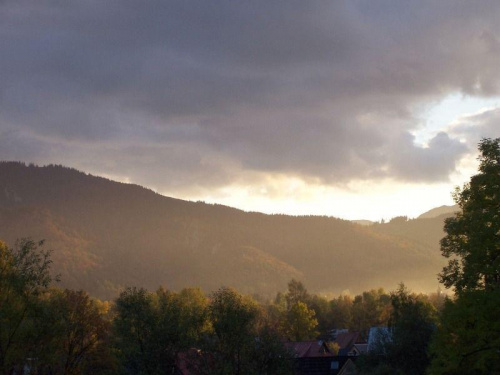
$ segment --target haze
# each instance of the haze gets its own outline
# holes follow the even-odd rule
[[[112,179],[140,184],[172,197],[221,203],[251,211],[328,215],[351,219],[378,219],[401,215],[415,216],[433,207],[452,203],[450,192],[469,179],[476,169],[476,145],[482,137],[499,137],[500,103],[500,7],[497,1],[343,2],[264,1],[241,2],[219,1],[76,1],[0,0],[0,160],[62,164]]]

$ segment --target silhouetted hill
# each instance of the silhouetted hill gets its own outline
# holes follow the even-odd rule
[[[426,219],[433,218],[444,215],[451,215],[455,212],[460,210],[459,209],[458,205],[449,206],[445,205],[439,207],[437,207],[430,210],[422,214],[417,218],[420,219]]]
[[[329,217],[272,215],[243,211],[224,206],[190,202],[166,197],[136,185],[119,183],[59,166],[40,167],[3,161],[0,165],[0,238],[12,244],[15,239],[24,236],[47,239],[47,246],[53,249],[54,269],[62,275],[62,286],[85,289],[97,296],[108,298],[115,295],[118,289],[126,285],[134,285],[154,289],[161,285],[176,289],[186,286],[200,286],[208,292],[223,285],[235,287],[244,293],[257,293],[269,296],[284,288],[291,278],[302,279],[312,291],[328,291],[336,293],[346,289],[356,292],[380,286],[392,289],[402,280],[415,290],[433,291],[437,286],[436,276],[444,263],[439,251],[426,239],[412,234],[407,222],[395,233],[394,224],[377,224],[368,228],[343,220]],[[442,230],[442,222],[422,226],[436,233]]]

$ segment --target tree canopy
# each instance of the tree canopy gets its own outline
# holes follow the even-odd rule
[[[462,190],[457,189],[454,197],[461,210],[453,217],[446,219],[444,228],[447,235],[441,240],[441,248],[444,256],[451,259],[440,275],[440,280],[447,288],[454,287],[458,293],[467,290],[499,288],[500,282],[500,138],[494,139],[484,139],[479,143],[480,157],[479,173],[473,176],[469,183],[465,184]]]
[[[431,374],[491,374],[500,372],[500,330],[498,317],[500,316],[500,138],[484,139],[479,143],[480,157],[479,173],[471,178],[469,183],[455,193],[455,199],[461,210],[456,216],[446,220],[445,225],[446,236],[441,242],[443,255],[451,259],[440,275],[440,279],[446,287],[453,287],[456,292],[456,299],[447,301],[441,317],[441,324],[438,332],[433,341],[432,350],[434,357],[430,370]]]
[[[42,249],[43,241],[36,243],[29,239],[24,239],[17,242],[15,248],[10,248],[0,240],[0,372],[8,372],[14,364],[21,362],[27,355],[29,337],[32,332],[28,329],[29,323],[38,310],[39,297],[42,293],[47,291],[52,278],[49,271],[50,265],[50,251]]]

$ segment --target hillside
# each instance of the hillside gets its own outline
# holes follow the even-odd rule
[[[440,253],[440,240],[445,234],[443,228],[445,218],[450,216],[450,214],[443,214],[443,215],[431,218],[423,219],[408,219],[405,217],[397,217],[384,224],[377,223],[370,227],[373,232],[397,238],[401,241],[410,241],[415,246],[420,246],[426,249],[432,253]]]
[[[402,280],[417,291],[434,291],[437,286],[436,276],[444,263],[438,248],[426,233],[413,234],[407,223],[397,231],[388,223],[365,227],[347,221],[329,217],[270,215],[242,211],[224,206],[190,202],[166,197],[139,186],[115,182],[59,166],[38,167],[4,161],[0,166],[0,238],[11,244],[19,237],[30,236],[35,239],[46,238],[48,247],[53,249],[54,269],[61,273],[63,286],[88,289],[94,295],[104,298],[112,297],[126,284],[156,289],[160,284],[176,290],[185,286],[200,286],[208,292],[223,285],[235,287],[244,293],[257,293],[267,296],[284,289],[291,278],[302,279],[312,291],[339,293],[347,289],[354,292],[380,286],[392,289]],[[423,226],[437,235],[442,232],[442,222],[430,220]]]
[[[445,215],[450,215],[459,210],[459,209],[458,205],[449,206],[443,205],[444,206],[437,207],[430,210],[422,214],[417,218],[420,219],[425,219],[434,218]]]

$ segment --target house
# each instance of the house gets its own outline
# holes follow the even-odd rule
[[[324,357],[330,357],[334,355],[323,340],[311,340],[309,341],[285,342],[284,344],[287,349],[294,354],[295,358],[301,358]]]
[[[343,332],[338,334],[337,333],[335,340],[332,342],[337,344],[339,349],[338,356],[356,356],[361,355],[363,346],[366,342],[362,340],[360,332]]]
[[[357,353],[356,355],[359,355],[368,353],[368,343],[364,342],[366,343],[358,343],[354,344],[354,347]]]
[[[358,371],[352,359],[348,359],[345,363],[342,368],[339,372],[338,375],[357,375],[358,373]]]
[[[331,348],[331,344],[320,340],[315,340],[311,341],[287,342],[283,345],[294,354],[295,360],[295,375],[337,375],[341,374],[347,364],[350,363],[348,372],[342,374],[347,375],[352,374],[353,363],[352,358],[346,355],[337,355]],[[348,345],[351,341],[346,339]],[[352,349],[353,346],[348,347]]]

